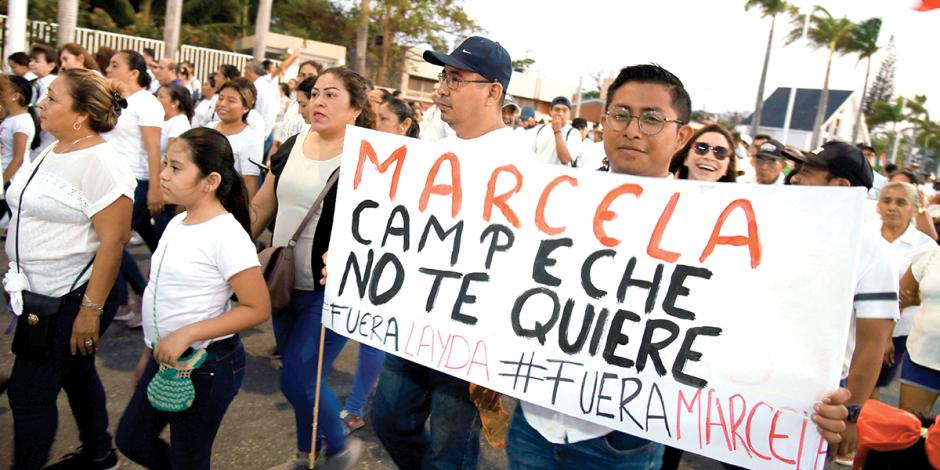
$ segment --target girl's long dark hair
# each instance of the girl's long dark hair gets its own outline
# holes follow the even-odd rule
[[[411,120],[410,125],[406,132],[406,136],[414,138],[418,138],[419,136],[420,128],[413,109],[408,104],[401,100],[396,98],[390,98],[382,103],[387,104],[389,108],[397,117],[400,123],[405,121],[407,118]]]
[[[197,127],[180,134],[179,139],[187,144],[193,161],[199,169],[201,175],[206,176],[214,172],[218,173],[221,177],[221,181],[216,191],[216,196],[226,210],[231,213],[243,228],[250,234],[250,226],[249,203],[246,189],[242,178],[235,169],[235,162],[232,149],[227,138],[217,130],[205,127]]]
[[[146,89],[148,88],[151,82],[151,77],[147,72],[148,70],[146,61],[142,55],[134,50],[126,49],[117,53],[125,56],[129,69],[138,71],[137,83],[141,88]]]
[[[162,88],[165,88],[169,92],[171,101],[176,101],[181,113],[186,116],[187,120],[191,121],[194,114],[194,107],[191,93],[188,89],[180,85],[172,84],[168,85],[163,85]]]
[[[36,149],[40,144],[40,125],[36,111],[30,104],[32,101],[33,87],[29,80],[15,74],[6,75],[12,85],[12,90],[19,94],[18,104],[26,108],[33,121],[35,131],[33,139],[30,145],[30,149]]]

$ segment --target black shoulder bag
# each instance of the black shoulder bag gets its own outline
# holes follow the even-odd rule
[[[54,332],[54,323],[56,314],[60,311],[65,303],[74,301],[81,304],[81,296],[75,296],[74,291],[77,283],[92,265],[95,257],[93,256],[73,282],[69,290],[69,294],[62,297],[52,297],[28,291],[22,291],[23,303],[23,312],[17,323],[11,349],[15,355],[27,357],[41,357],[45,356],[50,346]],[[24,193],[38,171],[39,167],[48,155],[49,150],[38,160],[20,194],[17,210],[15,245],[18,272],[23,272],[19,262],[20,257],[19,252],[20,223]]]

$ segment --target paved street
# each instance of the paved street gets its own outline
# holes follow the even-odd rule
[[[278,382],[278,363],[265,357],[265,352],[274,344],[270,322],[241,335],[248,355],[246,376],[239,394],[230,407],[214,446],[213,469],[263,469],[282,462],[290,455],[294,446],[294,424],[290,406],[280,392]],[[107,395],[111,427],[113,431],[131,395],[133,370],[143,346],[141,329],[129,330],[120,322],[115,322],[104,335],[97,362]],[[350,390],[359,349],[351,342],[337,361],[335,368],[327,378],[340,399],[345,399]],[[51,459],[57,459],[78,444],[76,427],[64,394],[59,397],[60,424]],[[365,441],[367,452],[357,468],[368,470],[396,468],[368,426],[354,434]],[[0,467],[6,467],[12,456],[12,417],[6,397],[0,400]],[[506,467],[504,452],[482,443],[480,469],[501,469]],[[8,374],[14,358],[10,351],[11,336],[0,336],[0,373]],[[680,468],[708,470],[722,468],[695,456],[687,456]],[[132,250],[143,268],[147,268],[149,259],[144,248],[136,247]],[[885,401],[896,404],[897,388],[897,383],[885,393]],[[122,469],[141,468],[124,459]],[[6,257],[0,254],[0,266],[6,266]],[[4,329],[9,317],[3,315]]]

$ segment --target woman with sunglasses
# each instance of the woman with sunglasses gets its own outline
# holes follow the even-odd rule
[[[716,182],[735,182],[737,173],[734,152],[734,140],[731,134],[722,126],[718,124],[712,124],[699,129],[675,155],[670,166],[670,171],[679,179]]]

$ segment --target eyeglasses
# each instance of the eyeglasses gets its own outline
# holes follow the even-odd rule
[[[711,151],[719,161],[727,158],[731,155],[731,151],[727,148],[723,146],[712,146],[703,142],[698,142],[693,145],[694,152],[701,156],[705,156]]]
[[[683,121],[678,119],[667,119],[661,112],[653,110],[646,110],[642,114],[634,115],[628,108],[620,108],[612,112],[605,113],[605,117],[608,125],[612,130],[617,132],[625,130],[632,119],[636,118],[638,123],[638,127],[641,132],[650,136],[655,135],[662,131],[667,123],[673,122],[679,125],[687,124]]]
[[[446,85],[448,89],[456,91],[465,83],[496,83],[490,80],[468,80],[462,79],[457,76],[453,74],[440,73],[438,77],[440,83]]]

